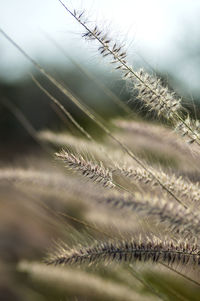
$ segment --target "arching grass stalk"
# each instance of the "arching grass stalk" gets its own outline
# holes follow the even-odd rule
[[[78,157],[73,154],[63,150],[60,152],[55,154],[57,158],[63,160],[68,168],[77,171],[83,175],[83,176],[87,177],[93,181],[93,182],[97,182],[101,184],[105,187],[111,188],[115,187],[115,184],[113,183],[112,174],[109,170],[105,168],[101,162],[100,161],[100,165],[95,164],[89,161],[87,161],[81,156]]]
[[[145,239],[138,242],[136,240],[122,241],[113,241],[97,242],[94,246],[76,248],[68,250],[68,249],[61,248],[58,250],[58,254],[56,254],[46,260],[47,264],[61,265],[72,264],[82,264],[86,263],[93,264],[99,264],[100,262],[107,263],[114,261],[121,262],[132,262],[139,261],[143,262],[150,261],[154,263],[160,262],[169,265],[177,264],[188,265],[200,265],[200,259],[199,250],[196,245],[190,245],[187,243],[183,242],[176,244],[172,241],[163,241],[156,238],[151,239],[147,237]]]
[[[159,79],[152,77],[141,69],[139,72],[134,71],[132,67],[128,65],[126,59],[127,53],[121,48],[123,47],[116,44],[118,43],[112,43],[111,39],[101,30],[100,31],[96,25],[93,29],[89,28],[86,20],[83,20],[84,12],[78,13],[74,10],[73,12],[60,0],[59,1],[63,6],[79,23],[86,31],[83,35],[85,38],[98,41],[100,44],[99,50],[101,54],[105,57],[109,56],[113,57],[111,63],[117,64],[117,67],[114,69],[119,69],[122,71],[124,79],[128,79],[132,81],[132,84],[136,79],[136,88],[139,93],[139,98],[152,110],[156,110],[158,115],[162,115],[166,118],[169,119],[175,123],[179,129],[186,128],[191,136],[190,143],[196,141],[197,144],[200,145],[200,139],[199,135],[196,130],[192,126],[192,122],[188,122],[181,116],[180,111],[184,109],[181,105],[181,99],[174,98],[174,93],[171,93],[168,88],[162,86]],[[183,133],[186,133],[185,129]]]
[[[192,182],[174,174],[167,174],[163,171],[155,168],[154,167],[153,172],[160,181],[177,196],[181,198],[182,202],[186,201],[188,205],[194,205],[198,206],[200,201],[200,188],[198,183],[192,183]],[[137,182],[145,185],[149,185],[151,189],[156,189],[158,186],[154,179],[147,173],[142,169],[140,167],[136,168],[129,167],[128,169],[126,166],[123,167],[118,166],[113,170],[113,174],[119,174],[129,179],[133,183]],[[149,165],[149,171],[151,168]]]
[[[169,231],[178,235],[181,235],[182,238],[187,238],[196,237],[197,241],[200,234],[200,222],[199,213],[189,209],[184,208],[178,204],[168,200],[166,200],[161,197],[153,197],[149,195],[142,194],[138,194],[138,193],[134,196],[127,194],[120,194],[110,193],[110,194],[97,198],[97,202],[98,201],[103,204],[109,205],[114,208],[121,210],[125,210],[144,217],[148,216],[149,217],[155,218],[158,223],[165,223]]]

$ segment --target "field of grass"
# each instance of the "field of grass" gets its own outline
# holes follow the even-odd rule
[[[54,77],[33,59],[0,28],[0,33],[26,57],[41,74],[64,95],[66,102],[72,103],[91,123],[90,128],[68,111],[68,107],[56,97],[35,76],[31,76],[38,89],[46,95],[61,119],[70,124],[71,131],[36,130],[19,108],[7,100],[2,98],[3,104],[32,137],[38,146],[33,148],[31,152],[19,154],[15,162],[1,161],[0,168],[0,255],[0,292],[1,300],[36,300],[40,301],[67,300],[191,300],[198,301],[200,297],[200,249],[198,236],[200,232],[200,189],[199,185],[200,135],[200,123],[184,105],[181,98],[177,95],[154,74],[142,69],[136,70],[129,64],[125,47],[117,43],[96,25],[92,27],[86,16],[86,12],[71,11],[60,1],[66,11],[66,16],[74,19],[83,31],[82,37],[97,46],[99,56],[111,63],[110,68],[122,77],[131,96],[126,102],[120,102],[119,97],[87,73],[85,77],[96,84],[108,94],[122,114],[108,120],[87,105],[73,92]]]

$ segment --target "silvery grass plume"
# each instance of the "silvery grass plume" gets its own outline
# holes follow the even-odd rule
[[[63,190],[66,186],[66,176],[59,172],[54,171],[53,173],[49,173],[48,171],[32,169],[32,168],[26,168],[15,167],[17,168],[12,167],[10,167],[5,168],[0,168],[0,180],[1,184],[6,183],[24,184],[27,185],[27,184],[34,185],[38,185],[42,187],[51,187],[54,189],[59,188],[59,189],[63,188]]]
[[[62,265],[81,264],[85,263],[91,265],[91,264],[108,263],[113,261],[120,262],[133,262],[138,261],[145,262],[164,263],[168,265],[179,264],[196,266],[200,265],[200,255],[198,247],[194,244],[190,244],[186,242],[175,243],[175,242],[167,240],[160,240],[156,238],[151,239],[147,237],[144,239],[139,241],[132,239],[127,240],[98,242],[92,246],[76,248],[68,250],[69,249],[62,248],[55,254],[46,259],[46,264]]]
[[[127,212],[140,215],[136,217],[147,217],[155,219],[157,226],[162,222],[169,232],[170,230],[171,236],[175,234],[182,238],[186,238],[190,240],[195,240],[199,241],[198,237],[200,233],[200,221],[199,212],[190,209],[186,209],[182,206],[166,199],[162,197],[154,196],[147,194],[136,193],[133,195],[127,194],[113,193],[113,192],[106,195],[102,196],[96,198],[99,203],[110,206],[117,209],[121,212],[123,209]],[[128,217],[131,218],[131,216]]]
[[[29,262],[23,261],[18,264],[17,271],[28,273],[31,277],[34,282],[41,284],[51,285],[50,289],[56,285],[62,291],[63,295],[68,294],[79,296],[81,297],[86,296],[91,300],[106,300],[110,301],[111,300],[121,301],[123,300],[130,301],[141,300],[139,301],[160,300],[156,296],[152,297],[149,293],[147,296],[141,294],[127,285],[123,283],[120,284],[119,281],[114,281],[109,279],[105,279],[97,274],[70,268],[66,269],[62,269],[58,267],[47,266],[43,264],[35,262],[31,263]],[[132,279],[130,274],[129,276],[131,280]]]
[[[187,116],[184,123],[180,121],[180,122],[177,123],[175,130],[180,133],[183,137],[186,137],[187,141],[189,144],[193,144],[196,140],[200,140],[200,124],[199,120],[193,120],[189,117],[191,116]],[[192,131],[188,130],[191,129],[192,129]]]
[[[199,206],[200,198],[200,188],[199,183],[192,183],[189,179],[185,179],[181,176],[177,176],[174,174],[168,174],[161,170],[149,166],[149,170],[153,169],[152,170],[155,175],[164,185],[166,187],[171,191],[175,193],[182,201],[186,207],[192,207],[194,208]],[[124,166],[124,167],[117,166],[116,169],[113,169],[113,174],[120,174],[128,178],[132,183],[136,183],[136,182],[148,187],[148,189],[153,190],[160,189],[160,187],[150,174],[145,171],[139,167],[135,168],[129,167]]]
[[[162,115],[166,118],[171,120],[174,124],[178,126],[183,135],[183,126],[187,129],[189,136],[192,136],[194,141],[200,145],[199,133],[198,135],[196,131],[187,121],[182,115],[182,111],[185,111],[181,104],[181,99],[175,96],[175,93],[170,91],[168,87],[163,87],[159,79],[149,74],[142,69],[135,71],[127,62],[127,54],[123,47],[124,46],[119,45],[110,38],[107,33],[104,32],[96,25],[92,28],[89,27],[88,22],[84,15],[84,11],[80,12],[70,10],[61,0],[59,0],[65,8],[79,23],[85,30],[85,33],[83,35],[86,39],[98,41],[100,45],[98,49],[100,53],[104,57],[109,57],[112,64],[116,65],[115,69],[121,70],[123,79],[128,80],[131,85],[131,90],[137,90],[138,94],[138,97],[150,111],[152,110],[157,112],[157,116]]]
[[[104,167],[102,162],[100,162],[100,165],[95,164],[89,161],[87,161],[81,156],[78,157],[73,154],[63,150],[60,152],[55,154],[57,158],[61,159],[66,165],[69,169],[76,171],[79,173],[95,182],[100,183],[105,187],[107,187],[111,188],[115,187],[115,184],[113,183],[112,174],[109,170]]]
[[[28,190],[33,189],[34,192],[37,186],[37,192],[41,190],[46,193],[51,194],[61,195],[60,192],[62,192],[62,196],[69,197],[70,193],[74,195],[82,195],[83,199],[87,196],[88,198],[91,197],[93,198],[101,192],[104,188],[99,186],[94,188],[94,184],[90,182],[87,183],[87,192],[85,191],[86,183],[80,181],[80,179],[75,177],[71,177],[71,175],[67,175],[60,172],[57,172],[54,170],[50,172],[48,168],[45,170],[36,170],[31,168],[7,167],[9,168],[0,168],[0,187],[4,185],[11,185],[12,187],[27,188]]]
[[[185,139],[179,135],[168,126],[160,124],[160,125],[153,123],[142,121],[116,119],[112,121],[117,128],[115,129],[117,137],[125,143],[139,156],[146,158],[147,161],[155,166],[157,163],[165,169],[165,173],[171,172],[184,175],[185,181],[189,178],[196,182],[198,181],[198,177],[194,176],[199,173],[199,167],[196,162],[200,159],[198,145],[194,143],[192,144],[185,143]],[[128,158],[123,161],[125,162],[121,162],[121,166],[133,166],[133,170],[135,168]],[[115,160],[116,162],[120,160]]]
[[[193,146],[192,148],[188,146],[182,138],[179,138],[179,135],[176,134],[176,132],[172,132],[171,128],[164,126],[165,125],[152,124],[148,122],[142,121],[117,119],[113,120],[114,125],[115,125],[123,132],[129,133],[135,136],[142,137],[140,136],[147,138],[147,140],[153,141],[156,146],[160,146],[159,151],[162,146],[167,149],[167,151],[175,153],[180,156],[184,154],[185,154],[185,158],[183,159],[187,159],[186,156],[191,153],[191,149],[193,150],[192,151],[197,153],[197,147]],[[143,142],[147,141],[143,139],[144,141]],[[150,146],[150,143],[147,145]],[[198,121],[196,121],[197,123],[198,125]],[[174,131],[178,131],[178,128],[177,130]]]
[[[61,133],[53,132],[49,130],[43,130],[38,133],[38,138],[43,141],[50,144],[60,148],[63,148],[70,147],[70,149],[74,149],[80,153],[85,153],[85,152],[89,153],[93,155],[101,160],[106,160],[106,159],[110,161],[111,157],[114,162],[114,154],[117,153],[121,153],[119,149],[109,147],[106,145],[102,146],[102,145],[93,140],[88,140],[66,133]]]

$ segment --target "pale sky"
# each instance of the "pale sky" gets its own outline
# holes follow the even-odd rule
[[[182,59],[181,43],[188,39],[189,44],[194,43],[193,39],[199,37],[200,31],[200,0],[125,0],[121,1],[113,0],[64,0],[64,3],[71,8],[80,9],[84,9],[91,20],[91,24],[96,23],[103,27],[111,33],[113,39],[117,38],[121,41],[125,41],[133,63],[137,56],[141,56],[154,67],[159,67],[167,71],[169,65],[173,65],[177,63],[176,74],[181,80],[188,80],[186,71],[192,72],[193,79],[191,85],[199,86],[200,71],[195,69],[195,63],[192,61],[190,65]],[[46,33],[59,43],[65,49],[72,54],[78,57],[84,54],[83,61],[93,63],[97,54],[94,45],[89,46],[81,37],[82,28],[76,22],[65,10],[61,5],[58,0],[0,0],[0,27],[5,31],[26,51],[33,57],[41,62],[54,62],[62,65],[64,58],[43,33]],[[0,76],[5,79],[14,80],[28,71],[29,64],[15,48],[10,44],[0,34]]]

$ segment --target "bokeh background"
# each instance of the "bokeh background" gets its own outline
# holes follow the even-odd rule
[[[65,2],[68,6],[80,10],[85,10],[91,24],[97,24],[104,28],[113,38],[126,45],[129,62],[136,68],[143,67],[157,73],[182,96],[186,103],[198,102],[200,91],[199,79],[200,75],[200,47],[199,43],[200,29],[199,23],[200,11],[200,2],[186,0],[146,1],[117,1],[112,0],[106,1],[77,0]],[[113,71],[109,63],[101,58],[98,54],[96,45],[81,38],[82,28],[75,21],[56,0],[44,1],[7,0],[0,3],[0,12],[1,28],[12,38],[31,56],[59,80],[64,83],[84,101],[100,112],[103,116],[108,117],[121,113],[118,107],[114,105],[99,85],[89,79],[86,73],[110,89],[124,101],[128,101],[130,97],[118,73]],[[41,77],[26,58],[1,35],[0,40],[0,97],[16,105],[31,123],[36,130],[48,127],[59,130],[63,129],[63,124],[52,109],[48,98],[36,87],[30,76],[30,72],[39,77],[45,87],[58,96],[57,90]],[[1,152],[7,142],[19,144],[20,139],[28,139],[29,135],[22,127],[10,111],[1,101],[0,119],[1,125],[0,135],[3,142]],[[87,121],[71,104],[63,100],[70,111],[83,122]],[[59,94],[60,100],[64,98]]]
[[[126,0],[122,1],[110,0],[73,0],[64,2],[71,8],[85,11],[91,25],[97,24],[104,29],[113,39],[125,44],[127,50],[129,62],[137,69],[141,67],[157,74],[182,97],[183,101],[195,116],[199,116],[200,82],[200,0],[178,0]],[[119,74],[113,71],[112,66],[98,54],[96,44],[85,40],[81,37],[83,30],[57,0],[0,0],[0,27],[35,60],[59,81],[65,85],[85,103],[97,112],[106,122],[113,117],[130,115],[134,113],[126,112],[113,101],[113,97],[127,103],[132,112],[138,107],[138,103],[129,102],[131,96]],[[55,172],[55,164],[52,158],[47,157],[45,151],[35,138],[36,132],[47,129],[57,132],[67,132],[73,135],[78,135],[77,131],[71,124],[57,109],[32,80],[31,74],[66,107],[76,120],[90,133],[100,140],[103,133],[92,123],[65,97],[42,76],[38,72],[32,65],[0,32],[0,168],[14,167],[43,168],[50,173]],[[35,195],[34,188],[20,192],[14,187],[10,188],[10,183],[0,181],[0,252],[1,256],[0,265],[1,269],[0,278],[0,300],[57,300],[54,293],[48,296],[48,286],[45,293],[42,288],[32,284],[26,285],[27,277],[16,272],[16,264],[22,259],[40,260],[52,240],[62,236],[62,226],[54,221],[51,225],[52,217],[41,205],[44,201],[50,208],[73,214],[77,208],[63,205],[58,196],[38,191]],[[144,111],[140,108],[140,115],[146,116]],[[39,204],[34,200],[41,200]]]

